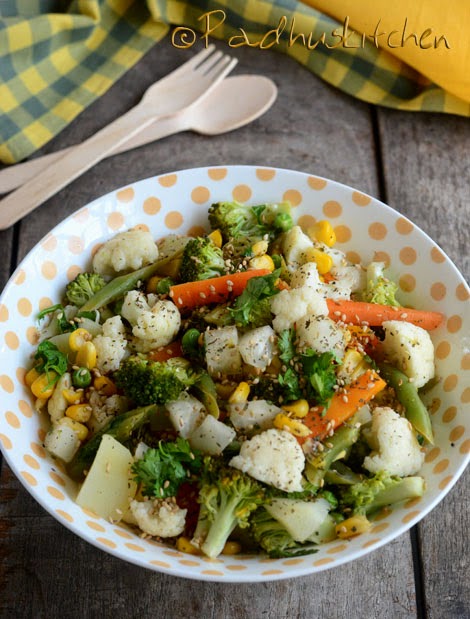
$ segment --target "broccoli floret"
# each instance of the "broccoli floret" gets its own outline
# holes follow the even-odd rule
[[[252,515],[250,523],[253,535],[258,544],[266,551],[271,558],[279,558],[301,556],[317,552],[316,546],[311,543],[300,543],[295,541],[287,530],[283,527],[281,523],[272,517],[267,510],[261,507]]]
[[[74,305],[81,307],[99,291],[106,285],[104,278],[100,275],[96,273],[87,273],[79,273],[66,287],[65,293],[68,300]]]
[[[293,225],[290,204],[286,202],[275,204],[266,204],[254,206],[250,206],[234,201],[232,202],[222,202],[214,203],[209,209],[209,221],[212,229],[220,229],[224,242],[243,237],[252,237],[256,239],[260,239],[267,235],[271,241],[281,232],[289,230]]]
[[[401,477],[391,475],[384,470],[371,477],[359,483],[343,487],[340,497],[340,507],[353,511],[354,515],[367,515],[387,505],[423,496],[425,486],[423,478],[418,476],[401,478]]]
[[[262,487],[257,481],[238,470],[226,465],[218,459],[206,457],[204,461],[203,477],[200,482],[199,501],[201,507],[199,519],[195,534],[194,541],[208,557],[215,558],[220,554],[228,538],[236,527],[244,528],[249,526],[249,515],[262,503],[264,496],[264,491]]]
[[[169,401],[177,399],[180,393],[196,381],[197,375],[189,371],[189,362],[181,358],[172,358],[165,362],[152,361],[140,356],[131,356],[124,360],[114,375],[117,386],[138,406],[144,406],[150,404],[164,404]]]
[[[371,262],[367,268],[367,284],[366,289],[363,294],[363,300],[372,303],[400,307],[400,303],[397,301],[395,296],[398,289],[398,285],[384,276],[385,263],[379,262]]]
[[[179,272],[180,277],[183,282],[202,280],[219,276],[225,273],[225,265],[222,250],[215,245],[209,237],[197,237],[190,240],[185,247]]]

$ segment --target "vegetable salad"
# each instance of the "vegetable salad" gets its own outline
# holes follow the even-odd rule
[[[443,321],[439,313],[401,307],[396,285],[387,275],[384,263],[352,264],[335,245],[335,232],[329,221],[319,221],[306,231],[294,223],[289,203],[250,205],[220,201],[209,208],[210,235],[195,238],[173,235],[155,241],[147,230],[130,230],[118,234],[97,249],[88,272],[81,273],[65,287],[62,301],[39,314],[39,343],[25,380],[36,400],[36,408],[51,418],[44,446],[80,484],[76,503],[110,520],[138,528],[140,534],[166,540],[181,551],[215,557],[222,553],[263,552],[272,557],[289,557],[315,552],[318,545],[338,538],[348,538],[367,531],[375,512],[391,504],[423,495],[425,488],[420,472],[426,446],[434,441],[429,415],[418,391],[434,378],[434,348],[429,332]]]

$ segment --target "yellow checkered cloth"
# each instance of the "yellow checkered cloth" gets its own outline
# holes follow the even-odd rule
[[[335,10],[330,10],[327,0],[277,0],[273,2],[253,0],[83,0],[0,0],[0,160],[5,163],[15,163],[29,156],[55,136],[141,58],[150,48],[167,34],[170,25],[182,26],[202,32],[206,21],[200,17],[210,11],[219,11],[214,18],[224,13],[225,21],[210,36],[226,40],[239,34],[242,27],[251,42],[258,41],[285,16],[289,25],[295,18],[295,33],[310,34],[312,42],[342,26],[341,4],[352,0],[336,0],[331,3]],[[456,88],[432,81],[425,69],[415,70],[407,57],[403,59],[388,49],[377,48],[369,38],[361,48],[336,47],[332,49],[321,43],[314,49],[308,50],[300,38],[290,46],[288,27],[273,48],[291,56],[324,80],[347,93],[370,103],[406,110],[436,111],[470,116],[470,102]],[[352,13],[363,0],[354,0],[355,5],[346,9]],[[438,50],[425,50],[429,57]],[[266,52],[255,48],[253,54]],[[196,44],[199,50],[202,45],[199,39]],[[182,61],[188,57],[182,51]],[[329,10],[331,17],[321,11]],[[164,44],[173,44],[167,38]]]

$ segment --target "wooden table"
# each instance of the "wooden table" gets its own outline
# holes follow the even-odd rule
[[[7,618],[168,618],[195,617],[203,619],[320,618],[396,619],[414,617],[433,619],[462,619],[470,616],[468,491],[470,479],[468,471],[437,509],[410,531],[383,548],[355,562],[309,577],[256,585],[238,585],[197,582],[154,573],[123,562],[96,549],[66,530],[33,500],[4,464],[2,469],[0,501],[0,616]],[[435,239],[463,272],[469,275],[469,171],[470,127],[467,119],[443,115],[408,113],[372,107],[329,87],[291,60],[274,52],[242,49],[233,51],[241,61],[234,73],[254,72],[272,77],[280,88],[276,105],[256,123],[230,134],[211,138],[184,133],[102,162],[10,230],[0,233],[0,279],[3,286],[17,263],[57,222],[91,200],[126,183],[164,172],[198,166],[224,164],[255,164],[296,169],[335,179],[378,197],[416,222]],[[186,60],[188,52],[174,49],[165,40],[43,150],[49,152],[84,139],[134,105],[149,84]]]

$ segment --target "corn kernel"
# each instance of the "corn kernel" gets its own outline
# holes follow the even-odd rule
[[[75,404],[68,407],[65,412],[66,416],[78,422],[82,423],[86,423],[90,419],[92,411],[92,407],[87,404]]]
[[[146,293],[149,294],[156,294],[157,286],[160,281],[165,278],[157,275],[154,276],[150,277],[146,285]]]
[[[218,228],[209,234],[208,237],[213,242],[216,247],[221,248],[222,246],[222,241],[223,241],[221,232]]]
[[[322,220],[317,222],[311,227],[307,231],[308,236],[313,240],[320,242],[328,246],[328,247],[332,247],[336,242],[336,235],[332,225],[328,220]]]
[[[191,543],[187,537],[179,537],[176,542],[176,549],[181,552],[194,555],[200,555],[201,553],[199,549]]]
[[[78,351],[86,342],[90,340],[92,336],[85,328],[79,328],[73,331],[72,331],[70,335],[68,340],[69,346],[72,351]]]
[[[73,405],[71,404],[76,404],[80,403],[81,399],[82,392],[77,392],[73,389],[63,389],[62,394],[67,403]]]
[[[255,256],[260,256],[265,255],[268,249],[268,241],[264,240],[262,240],[253,244],[252,248],[251,248],[254,255]]]
[[[285,430],[289,432],[295,436],[301,437],[305,437],[310,435],[310,430],[306,425],[299,421],[292,419],[285,414],[279,412],[274,419],[273,425],[278,429]]]
[[[93,369],[96,365],[97,358],[96,349],[93,343],[87,340],[79,349],[77,353],[75,361],[76,365],[89,369]]]
[[[227,541],[224,546],[222,552],[223,555],[233,555],[238,554],[240,553],[242,548],[240,543],[235,541]]]
[[[333,265],[333,261],[331,257],[325,252],[313,247],[306,249],[305,255],[307,262],[313,262],[316,264],[318,272],[321,275],[328,273],[331,269]]]
[[[40,374],[37,369],[34,367],[28,371],[25,375],[24,380],[25,384],[29,387],[31,387],[32,383],[40,376]]]
[[[95,378],[93,384],[96,390],[104,395],[109,396],[116,394],[117,390],[116,386],[112,380],[105,376],[100,376]]]
[[[248,398],[250,392],[250,388],[247,382],[240,382],[228,399],[229,403],[236,403],[245,402]]]
[[[57,375],[54,371],[49,371],[49,372],[42,374],[37,378],[33,382],[30,387],[32,393],[38,398],[45,400],[49,399],[52,395],[55,387],[55,380]]]
[[[367,516],[357,515],[349,518],[336,525],[336,532],[337,536],[341,539],[347,539],[361,534],[367,531],[371,526],[371,524],[366,517]]]
[[[72,429],[75,433],[80,441],[85,440],[87,436],[89,431],[87,427],[83,424],[68,417],[63,417],[57,422],[62,425],[66,425]]]
[[[282,406],[282,409],[293,414],[296,418],[305,418],[309,411],[309,406],[308,401],[304,399],[301,399]]]
[[[275,267],[274,263],[272,259],[268,254],[265,254],[261,256],[256,256],[249,261],[249,265],[251,269],[266,269],[270,271],[270,272],[274,271]]]

